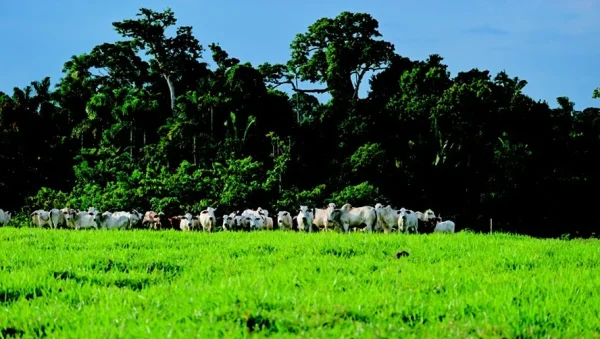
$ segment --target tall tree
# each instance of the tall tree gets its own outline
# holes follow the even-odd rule
[[[161,13],[142,7],[137,15],[139,18],[134,20],[128,19],[118,22],[113,22],[114,29],[124,37],[132,38],[137,49],[146,50],[154,58],[150,65],[156,66],[156,71],[162,76],[168,85],[170,96],[170,107],[174,114],[176,98],[175,79],[183,76],[186,71],[185,67],[191,68],[201,66],[198,60],[202,56],[203,48],[199,41],[192,35],[192,26],[178,26],[175,37],[166,37],[166,30],[177,23],[174,13],[169,7]]]

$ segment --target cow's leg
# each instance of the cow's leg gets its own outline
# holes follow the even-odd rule
[[[349,223],[343,223],[343,228],[345,233],[349,233],[349,227],[350,227]]]

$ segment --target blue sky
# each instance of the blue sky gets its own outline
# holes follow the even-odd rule
[[[383,37],[394,44],[398,53],[409,58],[421,60],[434,53],[442,55],[452,74],[473,68],[488,69],[494,74],[504,69],[512,77],[516,76],[529,82],[524,92],[534,98],[548,101],[552,108],[556,106],[556,97],[565,95],[575,102],[577,109],[600,106],[600,100],[591,99],[593,89],[600,86],[600,0],[467,0],[437,1],[430,0],[408,1],[309,0],[295,1],[256,0],[252,1],[134,0],[63,0],[59,1],[37,0],[1,1],[0,8],[0,27],[3,49],[0,55],[0,91],[11,93],[14,86],[21,87],[50,75],[54,84],[60,79],[63,64],[70,56],[87,52],[97,44],[120,39],[112,29],[111,22],[134,17],[140,7],[161,10],[171,6],[180,25],[192,25],[195,34],[204,46],[216,41],[233,56],[256,65],[265,62],[285,62],[289,56],[289,45],[296,33],[305,32],[308,26],[321,17],[334,17],[342,11],[368,12],[378,20]]]

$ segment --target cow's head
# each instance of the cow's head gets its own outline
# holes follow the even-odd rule
[[[263,209],[260,207],[258,207],[257,211],[259,215],[261,215],[265,217],[265,218],[269,216],[269,214],[268,210],[264,209]]]
[[[284,218],[288,218],[290,215],[290,213],[286,211],[282,211],[278,212],[277,220],[277,224],[281,226],[282,226],[284,222]]]
[[[303,224],[304,222],[306,227],[306,223],[311,222],[312,224],[312,221],[314,218],[313,210],[309,210],[307,206],[301,205],[299,210],[298,219],[303,221]]]
[[[249,230],[254,229],[256,225],[254,216],[253,216],[246,215],[242,216],[242,221],[241,219],[242,225],[243,225]]]
[[[332,206],[332,204],[330,204],[325,211],[326,211],[326,220],[328,224],[331,224],[335,222],[339,222],[341,218],[342,214],[342,210],[341,209],[337,209]]]
[[[261,215],[257,217],[254,217],[254,222],[255,228],[257,228],[261,229],[264,227],[265,223],[265,219],[267,219],[263,216]]]
[[[234,221],[234,217],[233,217],[229,215],[223,215],[223,221],[222,226],[224,230],[226,230],[232,228]]]
[[[216,218],[214,212],[218,209],[216,208],[208,207],[207,209],[202,211],[201,214],[202,215],[207,215],[209,219],[212,223],[216,223]]]
[[[434,213],[431,209],[427,209],[423,214],[423,220],[426,221],[430,220],[434,220],[436,217]]]

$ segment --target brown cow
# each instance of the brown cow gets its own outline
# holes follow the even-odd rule
[[[145,227],[152,229],[157,230],[161,229],[163,227],[163,223],[166,224],[167,219],[163,212],[157,213],[153,211],[147,211],[144,216],[143,220],[142,221],[142,226]]]
[[[177,217],[179,216],[174,216],[169,218],[168,219],[168,223],[172,229],[179,230],[180,228],[181,218]]]

